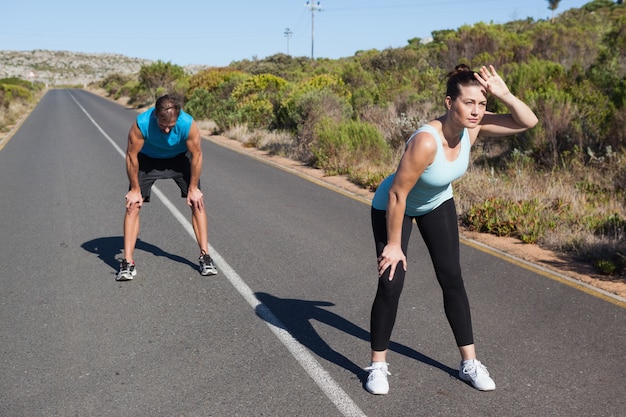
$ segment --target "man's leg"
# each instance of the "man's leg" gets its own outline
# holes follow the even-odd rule
[[[192,224],[201,254],[208,254],[208,222],[206,212],[193,207],[192,210]]]
[[[140,208],[135,208],[130,214],[126,209],[123,228],[124,232],[124,259],[130,263],[134,263],[134,252],[140,228]]]
[[[124,229],[124,250],[123,259],[120,265],[120,269],[116,277],[116,281],[123,281],[132,280],[136,274],[136,272],[133,255],[136,243],[138,237],[140,221],[139,220],[139,215],[140,209],[137,207],[130,212],[126,210],[123,229]]]
[[[192,208],[192,224],[200,250],[199,265],[200,263],[200,272],[202,276],[215,275],[218,273],[214,263],[209,254],[208,247],[208,222],[206,212],[197,208]]]

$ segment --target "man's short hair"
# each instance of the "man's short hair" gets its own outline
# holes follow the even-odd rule
[[[167,94],[162,96],[157,99],[155,107],[156,117],[159,119],[169,119],[173,117],[177,118],[179,116],[181,108],[181,102],[175,97]]]

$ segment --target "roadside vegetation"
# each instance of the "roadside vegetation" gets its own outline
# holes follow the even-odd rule
[[[184,97],[185,110],[213,132],[273,153],[295,159],[324,170],[327,175],[344,175],[362,187],[374,190],[383,178],[395,170],[407,138],[421,124],[442,114],[445,74],[460,62],[474,68],[493,63],[513,92],[533,108],[541,121],[535,129],[515,137],[481,140],[474,148],[470,171],[454,185],[461,224],[468,229],[501,236],[508,236],[577,258],[592,265],[609,280],[623,280],[626,275],[626,27],[626,7],[620,1],[594,0],[579,9],[572,9],[547,20],[517,20],[502,24],[481,23],[432,33],[432,39],[411,38],[403,48],[358,51],[354,56],[336,60],[307,58],[277,54],[263,59],[245,60],[191,74],[180,67],[162,61],[143,66],[137,75],[111,75],[98,84],[112,98],[129,97],[129,104],[139,108],[151,105],[157,96],[166,92]],[[500,103],[489,100],[488,111],[505,111]]]
[[[44,89],[44,85],[39,83],[34,83],[15,77],[0,79],[0,134],[7,133],[20,119],[25,114],[35,105]]]

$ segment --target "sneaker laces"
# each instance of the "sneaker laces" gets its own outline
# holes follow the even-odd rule
[[[377,371],[377,370],[382,372],[387,375],[391,375],[387,368],[388,364],[374,364],[364,368],[364,370],[370,372]]]
[[[462,367],[462,372],[467,375],[473,378],[477,377],[479,371],[483,371],[485,376],[489,376],[489,373],[487,369],[481,362],[477,360],[472,361],[467,363]]]

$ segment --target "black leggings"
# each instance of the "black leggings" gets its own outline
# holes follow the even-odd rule
[[[458,224],[454,200],[450,199],[428,214],[416,217],[404,216],[402,229],[401,247],[406,257],[412,226],[412,220],[415,219],[421,234],[429,251],[438,282],[442,289],[445,314],[452,329],[457,345],[462,346],[474,344],[469,303],[463,282],[460,265]],[[371,348],[375,351],[382,351],[388,348],[392,330],[395,323],[400,296],[403,288],[405,272],[400,262],[397,267],[392,281],[388,281],[389,267],[378,280],[378,288],[371,312]],[[386,211],[372,208],[371,213],[372,226],[375,240],[377,257],[381,254],[387,242]]]

